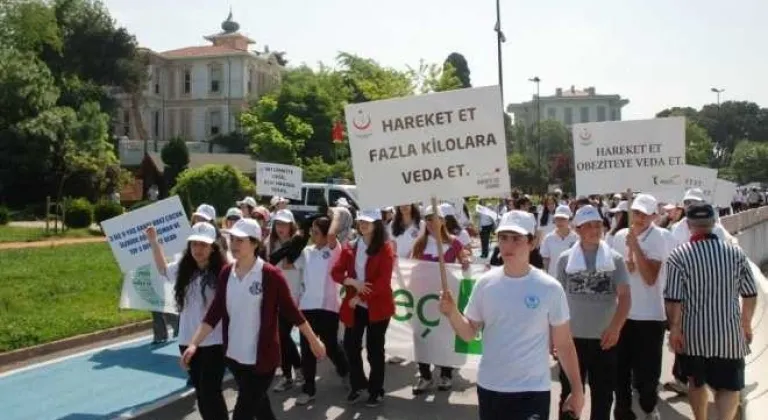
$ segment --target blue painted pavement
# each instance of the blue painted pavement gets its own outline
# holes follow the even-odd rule
[[[179,350],[176,342],[171,341],[161,346],[150,346],[150,337],[100,349],[60,360],[10,372],[0,375],[0,417],[4,420],[82,420],[111,419],[161,400],[186,389],[187,375],[178,364]]]

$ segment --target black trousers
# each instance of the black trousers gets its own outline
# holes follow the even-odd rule
[[[600,339],[592,339],[574,338],[574,343],[576,348],[582,382],[579,386],[583,388],[585,383],[589,383],[591,398],[591,420],[610,420],[615,384],[617,360],[617,351],[616,347],[604,351],[600,345]],[[572,388],[564,371],[560,365],[559,374],[561,385],[561,392],[559,405],[560,409],[560,420],[568,419],[562,412],[562,407]]]
[[[339,344],[338,338],[339,318],[338,314],[334,312],[325,310],[308,310],[302,312],[314,331],[325,345],[327,355],[334,365],[338,374],[343,377],[349,373],[349,366],[345,355]],[[302,370],[305,380],[302,391],[310,395],[315,395],[316,391],[316,386],[315,379],[317,367],[317,361],[305,337],[302,335],[300,339],[302,366]]]
[[[198,347],[189,367],[189,376],[195,390],[198,409],[203,420],[228,420],[228,410],[222,392],[222,383],[225,370],[225,353],[222,345],[213,345],[211,346]],[[188,346],[179,346],[182,355]]]
[[[354,326],[345,328],[344,337],[344,347],[349,362],[351,387],[354,392],[367,388],[371,395],[384,394],[383,386],[385,375],[385,337],[390,319],[370,323],[368,309],[358,306],[354,310]],[[362,358],[362,337],[365,332],[367,356],[370,367],[370,374],[367,380],[364,372]]]
[[[631,319],[626,321],[621,333],[618,345],[618,361],[616,387],[616,407],[614,413],[616,420],[632,420],[636,417],[632,412],[632,386],[639,392],[639,402],[643,411],[647,413],[653,412],[658,402],[658,388],[661,372],[665,326],[665,321],[640,321]]]
[[[533,419],[548,420],[549,418],[551,396],[549,391],[543,392],[525,392],[505,393],[488,390],[478,386],[477,389],[479,416],[479,420],[529,420]]]
[[[238,393],[232,417],[232,420],[276,420],[268,395],[268,389],[274,377],[274,371],[267,374],[261,374],[254,372],[254,365],[244,365],[239,363],[234,360],[227,358],[227,364],[229,369],[233,375],[238,388]]]
[[[481,247],[481,258],[487,258],[489,253],[490,239],[494,229],[494,225],[487,225],[481,227],[480,233]]]
[[[418,366],[420,377],[426,380],[432,380],[433,374],[432,376],[431,365],[427,363],[418,363]],[[453,369],[452,367],[436,366],[440,371],[440,377],[452,378]]]
[[[294,325],[282,317],[280,317],[278,326],[279,330],[279,337],[281,353],[281,369],[284,377],[289,378],[293,378],[293,369],[297,370],[301,368],[301,357],[298,349],[291,335]]]

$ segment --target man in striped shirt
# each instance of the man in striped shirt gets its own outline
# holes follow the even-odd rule
[[[669,304],[670,343],[679,356],[681,374],[688,379],[689,400],[696,420],[707,420],[708,396],[706,385],[713,389],[720,419],[733,419],[738,407],[739,393],[744,387],[744,357],[750,352],[749,347],[752,337],[751,323],[755,308],[757,292],[756,281],[746,256],[739,247],[721,240],[711,232],[715,225],[715,210],[710,204],[693,204],[686,210],[686,221],[692,234],[691,242],[681,245],[671,252],[666,264],[667,272],[666,300]]]

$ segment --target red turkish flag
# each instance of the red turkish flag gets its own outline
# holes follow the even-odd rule
[[[344,129],[343,125],[340,121],[336,121],[332,130],[332,141],[335,143],[339,143],[343,142],[343,135]]]

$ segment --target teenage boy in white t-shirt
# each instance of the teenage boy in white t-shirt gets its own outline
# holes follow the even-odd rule
[[[569,222],[572,216],[572,213],[569,207],[560,205],[556,209],[553,218],[554,219],[555,229],[544,237],[540,246],[540,253],[542,257],[544,267],[552,277],[557,277],[557,262],[560,255],[572,247],[579,239],[578,234],[571,229]]]
[[[569,324],[569,312],[565,293],[559,282],[544,272],[531,266],[529,256],[534,247],[535,219],[531,213],[516,210],[505,214],[496,230],[500,252],[505,265],[490,270],[479,279],[471,296],[464,315],[460,314],[450,290],[441,294],[440,310],[449,320],[456,334],[466,341],[472,341],[482,330],[484,349],[478,372],[478,404],[480,420],[511,420],[550,419],[551,380],[549,350],[551,337],[569,381],[581,384],[578,362]],[[563,405],[563,410],[578,418],[582,411],[584,400],[583,389],[576,387]]]

